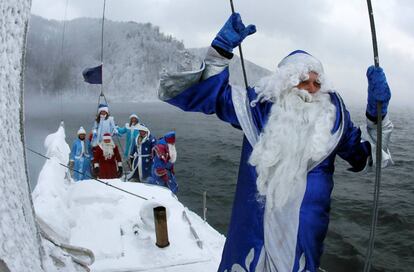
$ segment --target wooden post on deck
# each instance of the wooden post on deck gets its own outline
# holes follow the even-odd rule
[[[207,206],[207,191],[204,191],[203,196],[203,218],[204,222],[206,222]]]
[[[156,245],[161,248],[163,248],[169,246],[168,234],[167,221],[166,212],[166,208],[162,206],[158,206],[153,209],[154,213],[155,230],[156,234]]]

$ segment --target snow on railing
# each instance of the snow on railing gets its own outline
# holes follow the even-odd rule
[[[63,123],[62,123],[56,132],[47,136],[44,143],[46,150],[46,155],[51,159],[46,161],[39,175],[37,184],[33,192],[33,199],[36,215],[44,220],[48,224],[58,233],[65,238],[69,238],[70,234],[70,229],[69,222],[70,214],[68,210],[69,205],[68,196],[68,188],[69,184],[65,179],[68,170],[60,164],[68,165],[70,149],[65,140],[65,133]]]
[[[47,151],[46,150],[46,155],[50,158],[54,158],[58,159],[59,162],[65,165],[67,165],[69,158],[70,149],[68,145],[65,140],[66,137],[64,128],[64,124],[62,121],[58,129],[55,133],[49,134],[46,138],[44,142],[44,146]]]

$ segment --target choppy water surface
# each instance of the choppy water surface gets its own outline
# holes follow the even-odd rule
[[[197,113],[187,113],[163,103],[131,104],[110,103],[111,112],[115,117],[116,123],[121,126],[127,122],[128,116],[133,112],[137,113],[155,136],[159,137],[170,130],[175,129],[177,134],[177,142],[178,160],[176,164],[177,179],[180,187],[179,199],[192,210],[202,215],[202,193],[207,190],[207,221],[224,235],[229,222],[236,182],[241,149],[242,133],[221,121],[214,115],[208,116]],[[414,271],[414,146],[413,142],[414,128],[414,111],[407,109],[391,109],[391,117],[395,127],[390,148],[396,165],[383,171],[379,219],[374,257],[374,271]],[[330,225],[321,266],[328,271],[362,271],[370,225],[374,174],[357,174],[346,171],[347,164],[338,158],[336,166]],[[81,104],[52,102],[35,102],[28,100],[26,104],[26,117],[25,128],[27,145],[44,153],[43,141],[47,134],[55,132],[62,118],[65,122],[67,141],[70,145],[75,138],[77,129],[81,124],[87,130],[91,128],[96,110],[96,104]],[[39,171],[45,161],[29,152],[28,161],[31,184],[35,185]],[[364,117],[362,109],[351,109],[351,115],[355,123],[363,124]]]

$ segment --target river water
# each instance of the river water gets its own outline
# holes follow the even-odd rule
[[[242,138],[242,133],[221,121],[214,115],[205,115],[198,113],[187,113],[163,103],[110,103],[110,110],[118,125],[123,126],[131,113],[137,113],[143,123],[150,128],[152,134],[159,137],[174,128],[177,135],[176,143],[178,158],[175,169],[179,186],[179,199],[192,210],[202,216],[203,191],[207,191],[207,221],[221,233],[226,234],[229,221],[237,177]],[[391,108],[390,115],[395,127],[390,147],[395,165],[383,171],[378,225],[373,263],[374,271],[414,271],[414,146],[413,142],[414,126],[414,111],[410,109]],[[321,267],[329,271],[362,271],[369,233],[371,219],[370,215],[372,204],[374,175],[347,172],[347,164],[339,158],[336,162],[335,185],[332,197],[331,219]],[[43,141],[47,135],[56,131],[61,120],[65,122],[66,139],[69,144],[75,139],[80,124],[88,131],[92,126],[97,105],[93,102],[89,103],[62,102],[58,100],[48,99],[39,100],[25,99],[25,133],[27,146],[44,153]],[[44,160],[29,152],[27,155],[30,181],[33,189]],[[363,125],[364,117],[362,108],[351,108],[350,111],[355,123]]]

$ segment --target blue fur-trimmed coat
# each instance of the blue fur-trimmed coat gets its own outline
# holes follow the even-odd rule
[[[134,157],[133,158],[133,164],[132,162],[133,172],[132,177],[138,178],[142,182],[146,181],[149,176],[150,178],[153,163],[152,152],[153,147],[156,145],[156,141],[155,137],[150,134],[144,140],[138,148],[137,143],[138,138],[135,138],[134,143],[131,150],[130,156]]]
[[[308,172],[306,190],[298,212],[299,216],[298,232],[295,232],[296,246],[293,253],[295,257],[292,271],[299,271],[299,268],[311,271],[317,271],[323,249],[323,242],[328,229],[331,194],[333,187],[334,162],[336,154],[350,163],[354,171],[359,171],[363,170],[371,153],[370,143],[366,141],[361,142],[361,130],[352,123],[350,116],[338,94],[333,92],[330,94],[332,103],[336,106],[336,119],[332,129],[332,133],[341,133],[337,143],[331,153],[321,162]],[[257,200],[256,173],[255,168],[247,163],[253,149],[246,136],[244,137],[237,185],[230,224],[220,266],[218,271],[230,271],[237,268],[243,268],[239,271],[257,271],[260,257],[260,268],[270,272],[271,266],[262,251],[264,243],[264,205]],[[222,72],[187,88],[173,97],[163,100],[186,111],[195,112],[202,112],[206,114],[215,114],[222,120],[237,128],[243,127],[236,111],[237,105],[234,104],[234,91],[229,84],[229,73],[227,67]],[[262,132],[273,104],[268,101],[249,108],[253,125],[258,133]],[[256,97],[255,89],[247,89],[247,101],[253,101]],[[283,229],[284,222],[280,222],[279,228]],[[280,271],[289,271],[282,268]]]
[[[83,140],[82,142],[79,138],[73,141],[70,156],[70,161],[74,161],[74,179],[77,181],[83,180],[91,178],[91,164],[92,156],[91,145],[88,139]],[[83,141],[84,147],[82,151],[82,143]]]
[[[116,128],[116,130],[120,136],[126,134],[126,138],[124,154],[124,158],[128,158],[131,153],[132,153],[133,155],[132,150],[134,147],[136,138],[139,134],[139,130],[137,126],[131,126],[127,123],[126,122],[125,127],[120,128]]]
[[[255,168],[248,163],[252,150],[265,126],[272,106],[272,102],[262,102],[251,108],[251,102],[258,98],[254,90],[229,85],[229,77],[228,66],[231,61],[210,47],[201,68],[190,71],[174,73],[162,73],[158,93],[159,98],[186,111],[201,112],[208,114],[216,114],[219,118],[244,132],[243,144],[238,179],[231,220],[219,270],[224,272],[237,271],[283,272],[288,271],[317,271],[329,220],[329,209],[333,182],[334,160],[337,154],[351,164],[353,171],[361,171],[373,155],[369,152],[376,150],[376,124],[368,120],[362,131],[353,125],[349,114],[337,93],[331,91],[330,98],[336,109],[336,118],[331,131],[332,135],[329,152],[320,161],[309,161],[307,169],[307,182],[299,187],[295,197],[280,209],[270,209],[263,200],[257,198],[256,173]],[[393,163],[388,147],[393,126],[387,114],[382,121],[382,157],[381,166],[386,167]]]

